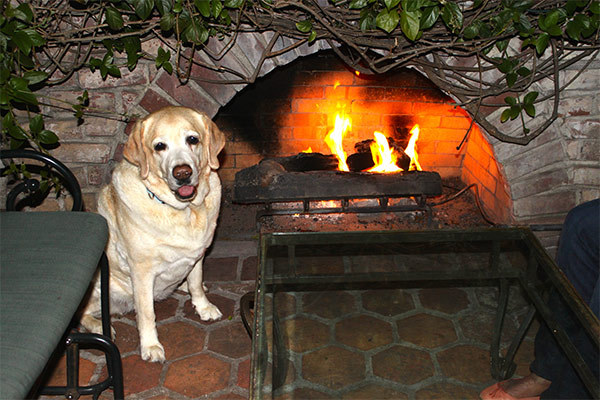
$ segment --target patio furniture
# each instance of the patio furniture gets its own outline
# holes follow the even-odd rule
[[[0,214],[0,399],[23,399],[30,394],[62,395],[72,400],[82,395],[93,394],[95,399],[106,388],[112,387],[115,399],[124,398],[121,358],[118,349],[110,338],[110,317],[108,311],[108,263],[104,251],[108,236],[108,227],[103,217],[97,214],[77,211],[82,209],[81,192],[75,177],[64,165],[49,156],[31,151],[0,151],[1,158],[27,158],[36,160],[58,172],[74,198],[73,211],[55,212],[27,212],[5,211]],[[103,297],[103,335],[73,331],[73,318],[87,291],[99,265],[100,265]],[[79,386],[79,347],[99,348],[106,355],[108,376],[104,381],[90,386]],[[52,354],[63,345],[67,348],[67,381],[65,386],[37,388],[38,380]],[[35,192],[40,183],[29,177],[24,183],[16,185],[19,192]],[[7,209],[14,209],[18,194],[9,193]]]

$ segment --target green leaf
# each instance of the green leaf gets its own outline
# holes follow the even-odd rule
[[[28,55],[33,47],[33,43],[26,31],[22,30],[19,30],[14,32],[12,36],[12,40],[19,49],[23,54]]]
[[[317,37],[317,34],[315,30],[312,30],[309,35],[308,39],[309,43],[310,43],[314,42]]]
[[[212,0],[211,3],[211,9],[212,13],[211,15],[216,18],[220,15],[224,7],[220,0]]]
[[[134,9],[136,14],[140,19],[145,20],[151,15],[154,5],[154,4],[153,0],[134,0]]]
[[[592,0],[589,9],[592,13],[597,15],[600,14],[600,1],[596,0]]]
[[[463,30],[463,34],[466,39],[472,39],[477,37],[479,33],[479,25],[475,23],[472,23],[472,24],[468,26]],[[477,22],[479,21],[474,21]]]
[[[517,101],[516,98],[509,96],[508,96],[504,98],[504,100],[508,105],[513,106],[517,105]]]
[[[507,48],[509,43],[509,40],[500,40],[496,42],[496,47],[500,52],[504,52]]]
[[[517,71],[518,74],[523,77],[529,76],[531,74],[531,70],[526,67],[520,67]]]
[[[194,3],[196,7],[202,16],[206,18],[210,17],[211,13],[211,7],[210,0],[195,0]]]
[[[416,11],[402,11],[400,15],[400,25],[402,30],[404,34],[409,40],[414,41],[417,37],[419,33],[421,12],[418,10]]]
[[[546,31],[548,33],[552,36],[561,36],[563,32],[559,25],[550,25]]]
[[[511,87],[515,84],[518,78],[518,77],[517,73],[511,72],[506,75],[506,81],[508,86]]]
[[[367,0],[352,0],[349,5],[349,8],[352,9],[361,9],[367,6],[368,2]]]
[[[523,103],[527,105],[529,104],[533,104],[536,99],[537,98],[539,93],[535,91],[527,94],[524,98]]]
[[[161,65],[164,70],[170,75],[173,73],[173,67],[172,65],[168,60]]]
[[[28,138],[26,132],[19,126],[15,124],[9,124],[11,125],[6,125],[7,131],[8,129],[8,134],[13,138],[19,140],[27,140]]]
[[[175,16],[172,14],[166,14],[161,17],[160,21],[160,25],[161,29],[162,30],[166,32],[171,30],[175,25]]]
[[[29,71],[24,73],[23,77],[27,80],[29,85],[34,85],[43,81],[48,77],[48,73],[41,71]]]
[[[384,3],[387,9],[390,10],[394,9],[400,2],[400,0],[383,0]]]
[[[538,55],[540,55],[544,52],[547,47],[549,43],[549,35],[545,33],[542,33],[534,42],[536,49]]]
[[[35,135],[40,133],[43,129],[44,127],[44,123],[42,115],[38,114],[31,118],[29,122],[29,126],[31,133]]]
[[[185,29],[183,33],[183,37],[188,41],[193,43],[200,44],[204,43],[208,38],[208,31],[201,25],[193,22]]]
[[[510,115],[511,111],[510,108],[508,108],[504,110],[501,115],[500,121],[503,123],[510,119]]]
[[[420,29],[425,30],[431,28],[435,24],[438,19],[440,14],[440,9],[436,6],[428,7],[423,10],[420,20]]]
[[[457,3],[450,1],[445,3],[442,12],[442,18],[446,25],[451,31],[455,32],[461,29],[463,24],[463,15]]]
[[[360,12],[360,18],[359,22],[361,31],[365,31],[372,30],[376,28],[376,16],[373,10],[369,8],[363,8]]]
[[[28,35],[33,47],[41,46],[45,44],[46,40],[34,29],[32,28],[28,28],[23,31]]]
[[[156,8],[161,16],[163,16],[169,12],[171,11],[172,5],[172,1],[170,0],[154,0],[154,3]]]
[[[243,5],[244,1],[245,0],[225,0],[224,6],[228,8],[237,9],[241,7]]]
[[[300,32],[307,33],[312,30],[313,26],[313,25],[311,21],[307,19],[296,23],[296,27]]]
[[[121,73],[119,69],[116,65],[112,64],[108,65],[107,66],[107,70],[108,74],[114,77],[119,78],[121,77]]]
[[[545,14],[543,21],[544,19],[544,24],[548,27],[554,25],[555,25],[559,22],[560,16],[560,12],[556,9],[554,9]]]
[[[113,7],[106,7],[105,14],[106,22],[112,30],[119,31],[124,25],[124,21],[121,15],[120,11]]]
[[[516,119],[520,114],[521,112],[521,108],[518,106],[513,106],[511,107],[510,108],[510,116],[512,120]]]
[[[384,9],[377,15],[376,20],[376,26],[381,29],[387,32],[387,33],[391,33],[398,25],[400,17],[399,17],[398,13],[395,9],[391,10]]]
[[[504,58],[500,64],[497,67],[498,70],[503,73],[509,73],[513,69],[516,64],[516,61],[514,61],[509,58]]]
[[[532,104],[527,104],[523,106],[523,108],[527,114],[528,115],[533,118],[534,118],[536,114],[536,110],[534,105]]]
[[[34,15],[30,7],[27,3],[21,3],[19,6],[14,9],[14,17],[22,21],[27,23],[31,23],[33,20]]]
[[[58,136],[53,132],[49,130],[43,130],[39,133],[38,137],[41,143],[44,144],[48,145],[57,143],[59,140]]]

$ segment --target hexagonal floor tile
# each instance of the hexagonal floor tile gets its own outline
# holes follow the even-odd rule
[[[153,363],[142,360],[140,356],[136,354],[125,358],[122,361],[124,376],[124,388],[125,396],[132,394],[139,393],[153,388],[159,385],[160,378],[164,365],[159,363]],[[126,373],[128,371],[135,371],[135,374]]]
[[[313,292],[306,294],[302,297],[302,310],[305,312],[317,315],[324,318],[331,319],[337,318],[350,313],[356,310],[356,302],[354,296],[346,292],[340,291],[329,291],[325,292]]]
[[[389,349],[385,349],[372,357],[373,370],[374,374],[385,379],[403,384],[411,385],[421,381],[434,375],[435,369],[431,358],[428,353],[403,346],[396,346]]]
[[[396,321],[398,333],[400,339],[427,348],[432,348],[451,343],[457,340],[457,336],[452,322],[448,319],[421,313]]]
[[[247,356],[251,353],[251,340],[242,323],[238,321],[232,321],[232,322],[209,332],[208,349],[232,358],[239,358]]]
[[[387,322],[370,316],[361,315],[338,322],[335,327],[335,334],[336,340],[342,343],[356,348],[365,351],[378,347],[386,345],[393,342],[392,326]]]
[[[283,339],[284,343],[292,350],[296,352],[304,352],[324,345],[329,341],[330,333],[329,327],[317,321],[303,317],[299,317],[281,322]]]
[[[231,366],[226,362],[206,354],[200,354],[173,362],[169,367],[165,379],[164,386],[174,391],[189,397],[200,397],[223,389],[228,386]]]
[[[302,375],[304,379],[336,390],[363,380],[365,377],[365,361],[363,355],[335,346],[329,346],[310,353],[303,356],[302,361]]]
[[[445,382],[443,383],[435,383],[420,390],[416,393],[415,400],[437,400],[460,399],[468,399],[479,400],[479,391],[467,387],[455,385],[455,384]]]
[[[410,398],[408,395],[402,392],[386,387],[374,384],[370,384],[349,392],[343,395],[341,399],[353,400],[357,400],[361,399],[370,400],[376,399],[381,400],[387,399],[392,400],[402,400]]]
[[[422,305],[427,308],[451,314],[466,309],[470,303],[466,292],[457,288],[427,288],[419,290],[419,299]]]
[[[404,290],[398,289],[383,289],[381,290],[375,290],[366,292],[362,294],[362,302],[365,309],[378,313],[384,316],[395,316],[414,309],[415,307],[414,302],[410,293]]]
[[[157,328],[159,339],[164,346],[166,359],[171,360],[197,353],[203,350],[205,342],[206,332],[201,328],[185,322],[175,322],[173,323],[161,325]]]
[[[475,384],[489,382],[491,378],[490,365],[490,357],[489,352],[479,347],[468,345],[460,345],[443,351],[437,354],[437,359],[443,374],[446,376],[454,378],[463,382]]]

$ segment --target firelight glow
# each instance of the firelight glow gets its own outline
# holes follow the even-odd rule
[[[343,149],[343,136],[351,127],[351,122],[349,118],[341,114],[337,114],[334,127],[325,138],[325,142],[329,147],[331,151],[338,159],[338,169],[342,171],[350,171],[346,162],[347,155]]]
[[[370,145],[374,166],[366,172],[376,172],[380,173],[389,172],[397,172],[403,170],[396,165],[397,157],[393,149],[390,148],[387,139],[383,133],[374,131],[375,141]]]
[[[409,171],[417,170],[418,171],[422,171],[421,167],[418,160],[418,156],[415,147],[416,143],[419,137],[420,129],[417,123],[410,131],[411,136],[408,144],[404,152],[409,156],[411,160],[410,164]]]

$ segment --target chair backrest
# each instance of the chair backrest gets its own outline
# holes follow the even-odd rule
[[[83,202],[80,186],[74,174],[62,163],[52,156],[31,150],[22,149],[20,150],[0,150],[0,159],[26,159],[35,160],[43,163],[46,171],[58,177],[64,186],[69,192],[73,199],[72,211],[83,211]],[[21,202],[17,203],[17,198],[21,193],[25,193],[27,198],[33,198],[47,195],[47,193],[42,193],[39,180],[32,177],[21,176],[21,181],[13,186],[8,193],[6,201],[6,209],[10,211],[15,211]],[[40,171],[40,165],[27,165],[27,171]]]

